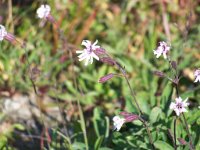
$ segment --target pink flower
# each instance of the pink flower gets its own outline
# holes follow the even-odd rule
[[[170,105],[170,109],[171,109],[175,111],[177,116],[179,116],[181,113],[186,112],[187,112],[186,107],[190,104],[188,103],[187,102],[188,98],[186,98],[183,102],[182,99],[183,98],[179,97],[175,99],[175,103],[173,102],[172,101]]]
[[[2,41],[5,37],[7,34],[7,32],[4,26],[2,25],[0,25],[0,41]]]
[[[200,82],[200,69],[196,69],[198,70],[195,70],[194,74],[195,78],[195,82],[194,80],[195,84],[196,82]]]
[[[47,18],[50,13],[51,9],[49,5],[41,5],[37,10],[37,16],[42,19],[43,18]]]
[[[159,58],[162,54],[165,60],[167,58],[167,54],[170,50],[170,47],[166,42],[162,41],[163,42],[159,42],[159,45],[156,50],[153,50],[154,54],[155,56],[156,54],[156,58]]]
[[[84,45],[86,48],[85,49],[76,51],[76,53],[82,53],[78,56],[79,60],[80,61],[81,61],[85,59],[85,65],[87,66],[90,61],[91,65],[93,62],[93,58],[96,58],[94,59],[99,60],[99,57],[93,52],[98,48],[100,48],[100,46],[96,45],[98,41],[96,39],[95,43],[92,44],[91,41],[87,40],[83,40],[81,45]]]

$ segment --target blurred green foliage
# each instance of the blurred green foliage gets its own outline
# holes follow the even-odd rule
[[[27,45],[27,52],[18,46],[14,46],[5,41],[0,43],[0,91],[7,91],[11,94],[19,92],[26,94],[33,93],[33,88],[29,78],[29,67],[26,60],[26,53],[31,64],[31,68],[35,67],[39,68],[41,72],[37,77],[35,81],[38,90],[45,95],[55,99],[58,98],[61,104],[66,104],[62,107],[67,113],[71,111],[73,107],[79,111],[74,111],[67,126],[71,131],[71,148],[79,150],[88,148],[96,150],[125,149],[151,149],[148,139],[146,131],[140,122],[129,123],[119,132],[113,132],[111,127],[112,121],[112,116],[123,110],[131,112],[137,113],[136,107],[132,104],[132,99],[126,81],[122,78],[115,78],[104,84],[97,83],[99,78],[109,73],[117,73],[116,69],[96,61],[93,65],[85,67],[83,63],[78,61],[75,51],[83,48],[80,46],[83,39],[88,39],[92,41],[99,40],[99,44],[124,66],[127,71],[132,86],[136,92],[140,106],[150,122],[151,129],[156,148],[164,150],[169,150],[173,149],[173,145],[167,133],[168,128],[173,130],[173,121],[172,112],[169,108],[170,103],[175,97],[175,92],[171,83],[165,79],[154,76],[152,72],[158,70],[165,72],[170,76],[172,76],[167,63],[162,58],[156,59],[152,52],[156,47],[158,42],[162,40],[170,42],[172,47],[170,54],[172,60],[178,60],[178,68],[182,77],[180,81],[180,93],[183,98],[189,97],[191,105],[189,111],[185,114],[190,126],[190,130],[196,149],[200,149],[200,141],[199,137],[200,127],[200,112],[198,108],[200,101],[200,91],[197,84],[192,83],[194,79],[193,74],[194,69],[200,67],[200,45],[199,41],[200,37],[200,27],[199,20],[200,6],[196,0],[187,1],[183,0],[175,1],[123,0],[86,0],[82,1],[76,0],[51,0],[47,1],[32,1],[25,2],[17,1],[13,2],[11,12],[7,1],[1,1],[0,13],[3,17],[3,24],[6,26],[8,31],[12,33],[21,40],[26,41]],[[67,39],[66,47],[59,39],[58,34],[48,21],[43,27],[39,27],[40,21],[36,16],[36,9],[45,2],[51,6],[52,14],[60,24],[60,28],[64,31],[64,35]],[[65,134],[61,132],[61,127],[57,126],[53,131],[51,144],[49,145],[50,149],[56,149],[68,147],[69,140]],[[14,149],[12,136],[9,129],[8,134],[0,133],[0,146],[10,145],[9,147]],[[180,120],[178,120],[177,131],[177,136],[189,141],[185,129],[182,125]],[[80,89],[77,90],[74,79],[76,79]],[[178,149],[188,150],[188,146],[183,146]],[[171,35],[165,34],[168,27]],[[77,105],[77,98],[80,102],[81,108]],[[71,60],[69,51],[73,52]],[[59,138],[63,142],[56,143]],[[166,16],[167,24],[163,21]],[[189,29],[184,29],[187,24]],[[1,122],[6,121],[2,117]],[[54,89],[56,84],[56,92]],[[82,113],[82,117],[78,116]],[[8,139],[12,139],[10,143]]]

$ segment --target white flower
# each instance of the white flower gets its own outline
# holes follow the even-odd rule
[[[51,9],[49,5],[42,5],[37,9],[37,13],[38,17],[42,19],[42,18],[46,18],[50,13],[50,11]]]
[[[124,123],[125,123],[125,119],[123,118],[118,117],[120,116],[114,116],[113,119],[114,124],[113,122],[114,127],[114,131],[116,129],[118,131],[119,131]]]
[[[4,26],[2,25],[0,25],[0,41],[2,41],[7,34],[7,32]]]
[[[156,54],[156,58],[159,58],[162,54],[165,60],[167,58],[167,54],[170,50],[170,47],[166,42],[162,41],[163,42],[159,42],[159,45],[156,50],[153,50],[154,54],[155,56]]]
[[[179,97],[174,100],[177,102],[173,103],[175,102],[171,102],[170,107],[170,109],[174,110],[176,113],[178,117],[181,113],[186,112],[187,112],[186,107],[190,104],[186,102],[188,99],[187,97],[183,102],[182,99],[183,98]]]
[[[195,70],[194,74],[195,78],[196,78],[194,82],[200,82],[200,69],[196,69],[198,70]]]
[[[90,61],[91,65],[93,62],[93,58],[96,58],[94,59],[99,60],[99,57],[93,52],[98,48],[100,48],[100,46],[96,45],[98,41],[96,39],[95,43],[91,44],[91,41],[87,40],[83,40],[81,45],[84,45],[86,48],[85,49],[76,51],[76,53],[82,53],[78,56],[79,60],[80,61],[81,61],[85,59],[85,65],[87,66]]]

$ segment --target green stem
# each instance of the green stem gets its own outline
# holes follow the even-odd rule
[[[188,134],[189,139],[190,143],[189,141],[190,146],[190,150],[194,150],[194,147],[192,143],[193,143],[192,140],[189,130],[187,121],[183,112],[182,114],[186,128],[187,136]],[[178,84],[175,85],[175,86],[177,97],[179,97],[179,95]]]
[[[121,72],[125,78],[128,86],[130,90],[130,91],[135,103],[140,114],[141,115],[143,115],[143,113],[136,98],[134,90],[132,88],[128,79],[125,71],[124,68],[123,68],[118,64],[117,64]]]
[[[82,109],[81,108],[79,99],[77,99],[78,106],[80,118],[81,123],[81,127],[83,132],[84,139],[86,147],[86,150],[89,150],[88,139],[87,138],[87,134],[86,130],[85,121]]]
[[[176,119],[175,117],[174,124],[174,149],[177,150],[176,139]]]
[[[121,72],[125,78],[128,86],[131,92],[131,94],[133,98],[138,110],[140,114],[140,116],[144,114],[143,113],[136,98],[134,90],[132,88],[128,79],[125,71],[123,67],[117,63],[116,64],[119,68]],[[153,143],[153,139],[149,128],[146,121],[144,120],[140,117],[140,119],[145,127],[146,128],[149,139],[149,141],[151,145],[153,150],[155,149],[155,147]]]
[[[21,47],[24,49],[25,53],[28,66],[28,70],[30,73],[30,74],[29,78],[33,87],[35,94],[38,95],[36,88],[36,86],[32,76],[33,76],[33,73],[31,68],[30,67],[30,63],[28,58],[28,54],[26,49],[26,45],[25,44]]]

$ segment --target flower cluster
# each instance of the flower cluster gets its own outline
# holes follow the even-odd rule
[[[155,56],[156,54],[156,58],[159,58],[162,54],[165,60],[167,57],[168,52],[170,51],[170,47],[166,42],[162,41],[163,42],[159,42],[159,45],[156,50],[153,50],[154,54]]]
[[[181,113],[186,112],[187,112],[186,107],[188,107],[189,103],[187,103],[188,98],[187,98],[183,101],[181,97],[179,97],[175,99],[175,104],[173,101],[170,105],[170,109],[174,110],[177,116],[179,116]]]

